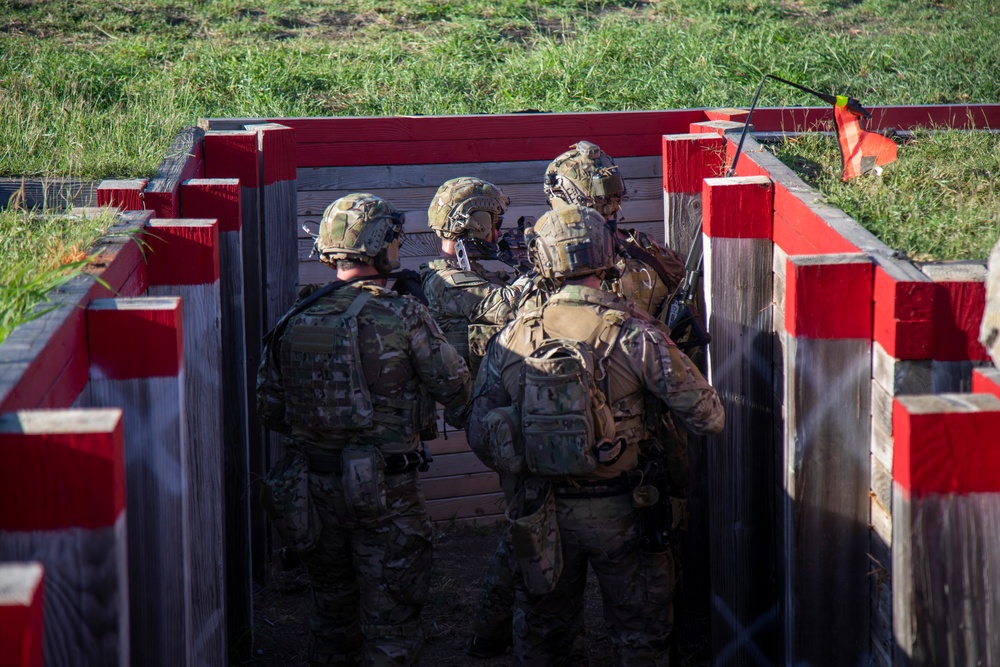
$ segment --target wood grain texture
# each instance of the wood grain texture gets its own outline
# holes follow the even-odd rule
[[[128,180],[107,180],[101,181],[96,190],[96,205],[117,208],[124,210],[144,210],[144,198],[143,191],[148,181],[147,179],[130,179]]]
[[[786,293],[784,302],[785,328],[791,336],[815,338],[840,339],[853,338],[871,340],[872,324],[872,279],[873,267],[870,257],[859,253],[834,254],[789,256],[785,276]]]
[[[701,133],[683,133],[662,136],[662,185],[665,193],[673,194],[700,194],[702,189],[702,180],[706,178],[722,176],[724,167],[724,141],[722,137]]]
[[[43,667],[43,657],[44,569],[42,564],[37,562],[20,562],[16,563],[0,563],[0,664],[22,667]]]
[[[0,561],[38,561],[45,569],[44,598],[44,635],[42,642],[46,665],[93,667],[129,665],[130,646],[128,634],[129,622],[128,590],[125,578],[130,566],[126,554],[126,517],[124,511],[112,526],[93,529],[72,528],[55,531],[0,532]],[[0,656],[8,648],[0,643]]]
[[[785,543],[786,573],[786,639],[788,663],[818,665],[852,665],[868,660],[870,611],[868,572],[869,521],[871,344],[869,340],[828,340],[790,337],[786,338],[785,379]]]
[[[205,131],[197,127],[188,127],[181,130],[169,146],[165,156],[143,191],[145,208],[154,211],[159,218],[179,218],[181,213],[179,192],[182,182],[188,179],[204,176],[203,148],[202,143]]]
[[[772,612],[780,605],[772,577],[759,575],[770,570],[774,561],[775,531],[775,459],[781,452],[770,448],[773,416],[772,398],[772,354],[771,287],[772,244],[769,239],[705,238],[705,289],[707,324],[713,338],[708,348],[709,379],[718,392],[726,411],[726,426],[721,434],[706,438],[709,495],[711,508],[710,541],[712,594],[717,601],[712,619],[713,645],[718,655],[738,637],[734,628],[755,625],[755,645],[765,656],[777,657],[779,628],[777,615]],[[737,652],[730,664],[754,664],[752,653]]]
[[[98,183],[89,180],[71,179],[62,179],[0,178],[0,209],[18,207],[58,210],[73,206],[99,206],[97,195]]]
[[[224,521],[222,411],[223,407],[222,370],[218,360],[222,358],[220,281],[216,280],[205,284],[151,285],[148,293],[150,297],[171,295],[180,297],[183,305],[183,335],[186,342],[184,374],[184,403],[192,408],[185,410],[187,443],[183,465],[186,503],[184,519],[189,540],[185,547],[192,595],[188,600],[186,636],[190,637],[187,660],[190,665],[227,665],[224,548],[225,526]],[[218,261],[218,244],[214,252]]]

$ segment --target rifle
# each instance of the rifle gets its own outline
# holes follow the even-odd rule
[[[665,312],[667,325],[671,332],[670,337],[681,351],[708,345],[712,339],[705,326],[697,305],[697,294],[702,272],[703,255],[701,225],[699,224],[685,263],[686,272],[684,279],[673,295]]]

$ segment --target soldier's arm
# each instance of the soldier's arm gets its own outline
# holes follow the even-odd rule
[[[256,379],[256,409],[260,423],[266,428],[279,433],[286,433],[291,429],[285,421],[285,394],[280,369],[274,361],[276,350],[271,349],[271,345],[280,345],[280,340],[272,340],[264,347]]]
[[[501,348],[497,341],[501,336],[496,336],[489,341],[477,376],[473,393],[469,421],[466,430],[467,437],[471,449],[475,452],[486,448],[482,426],[484,416],[495,407],[509,405],[510,399],[505,392],[501,379],[500,358]]]
[[[690,359],[681,351],[676,346],[661,329],[631,319],[620,337],[620,341],[632,362],[646,389],[658,397],[670,410],[672,415],[691,432],[701,434],[719,433],[725,425],[724,410],[717,393]]]
[[[456,350],[446,341],[443,334],[426,309],[413,299],[404,310],[404,322],[410,326],[410,358],[417,373],[433,398],[444,406],[444,417],[448,423],[458,428],[464,427],[471,391],[471,382],[468,367]]]

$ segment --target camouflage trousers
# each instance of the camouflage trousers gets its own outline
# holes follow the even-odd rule
[[[639,519],[631,504],[631,494],[625,493],[616,496],[578,499],[556,498],[557,513],[563,556],[563,568],[555,590],[543,596],[530,596],[519,586],[513,623],[515,664],[530,667],[580,664],[574,654],[575,628],[582,614],[588,564],[597,576],[602,596],[606,629],[612,641],[616,657],[615,664],[624,667],[643,665],[669,666],[669,639],[673,628],[674,564],[672,553],[647,553],[638,549]]]
[[[302,555],[310,576],[313,595],[313,607],[310,617],[309,663],[323,665],[362,665],[367,667],[416,664],[424,641],[419,615],[428,597],[432,557],[432,528],[426,512],[422,488],[416,471],[386,477],[387,513],[374,519],[352,520],[345,504],[339,475],[310,473],[310,496],[320,516],[322,530],[318,546]]]

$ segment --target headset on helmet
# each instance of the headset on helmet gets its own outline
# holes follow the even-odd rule
[[[596,210],[607,218],[612,218],[617,214],[622,201],[626,199],[627,191],[619,169],[613,160],[596,145],[587,141],[579,141],[549,164],[545,172],[544,190],[551,206],[571,204],[587,206]]]
[[[563,279],[593,274],[601,274],[613,268],[615,263],[615,253],[612,233],[608,228],[602,215],[593,209],[582,205],[566,205],[547,211],[535,224],[528,235],[528,248],[533,264],[541,276],[548,279]]]
[[[447,181],[440,186],[428,209],[428,225],[439,237],[454,240],[462,238],[472,238],[486,241],[493,228],[499,228],[510,201],[500,188],[488,182],[472,177],[459,177]]]
[[[338,199],[328,206],[324,213],[314,245],[315,250],[325,264],[333,264],[338,260],[351,260],[367,263],[384,272],[392,271],[400,266],[398,260],[388,261],[385,251],[395,239],[404,239],[404,228],[405,216],[387,201],[370,193],[353,193]]]

